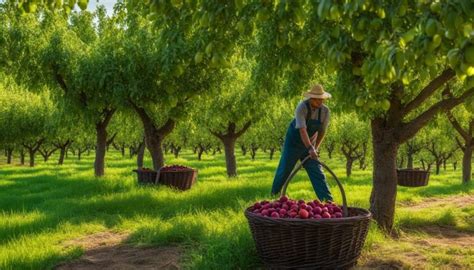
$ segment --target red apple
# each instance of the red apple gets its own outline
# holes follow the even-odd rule
[[[299,213],[298,213],[300,217],[300,218],[305,219],[306,219],[310,216],[309,215],[308,211],[304,209],[300,209]]]
[[[269,215],[269,211],[267,209],[263,209],[261,212],[262,215],[264,216],[268,216]]]
[[[284,217],[287,213],[287,210],[285,209],[280,209],[279,212],[280,216]]]
[[[328,212],[324,212],[322,215],[322,218],[331,218],[331,216]]]
[[[336,217],[334,218],[342,218],[343,216],[341,212],[335,212],[334,216]]]
[[[299,214],[297,212],[292,210],[292,211],[289,212],[289,216],[290,218],[294,218]]]
[[[322,211],[321,207],[318,206],[313,209],[313,213],[317,214],[321,214],[322,212]]]
[[[279,218],[280,217],[279,213],[275,212],[274,211],[271,215],[272,218]]]
[[[287,202],[289,198],[285,195],[285,196],[280,197],[279,201],[283,203],[283,202]]]
[[[305,204],[305,201],[301,199],[299,201],[298,199],[298,204]]]
[[[316,219],[321,219],[322,217],[322,216],[318,214],[314,214],[313,218]]]

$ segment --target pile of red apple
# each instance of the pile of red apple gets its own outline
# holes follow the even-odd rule
[[[266,217],[274,218],[319,219],[342,218],[343,216],[341,207],[331,202],[327,202],[323,203],[317,200],[306,202],[303,200],[292,200],[285,196],[284,196],[279,199],[272,202],[265,200],[260,202],[256,202],[249,210],[255,214]]]
[[[161,168],[160,171],[165,171],[163,172],[170,171],[188,171],[193,169],[185,166],[177,165],[169,165]]]

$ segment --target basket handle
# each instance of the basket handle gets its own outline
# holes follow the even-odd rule
[[[347,203],[345,192],[343,187],[341,183],[333,171],[324,163],[317,159],[317,160],[321,165],[324,168],[330,173],[335,180],[338,186],[342,196],[343,202],[343,216],[346,217],[348,216],[348,212]],[[289,176],[284,183],[280,196],[284,196],[286,193],[287,187],[289,183],[296,174],[307,160],[310,159],[310,155],[309,155],[303,159],[300,164],[297,165],[290,174]]]

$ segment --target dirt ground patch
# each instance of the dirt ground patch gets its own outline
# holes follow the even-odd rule
[[[455,196],[436,198],[428,198],[419,203],[409,202],[404,202],[400,203],[401,208],[402,207],[410,207],[410,209],[421,209],[426,208],[437,207],[445,205],[454,205],[460,207],[465,207],[465,206],[474,204],[474,195],[466,195],[464,196]]]
[[[181,269],[179,264],[182,252],[181,248],[174,246],[153,248],[149,247],[145,248],[124,244],[123,241],[127,239],[128,235],[109,232],[102,232],[85,237],[69,241],[65,243],[66,247],[80,246],[86,250],[84,255],[80,258],[76,260],[58,265],[55,269],[62,270],[76,269],[81,270],[118,269],[122,270],[129,269],[161,269],[172,270]]]
[[[424,226],[416,229],[417,233],[414,231],[403,232],[391,245],[377,245],[368,252],[362,255],[357,266],[353,269],[425,269],[433,255],[433,251],[444,251],[451,250],[450,256],[453,258],[447,265],[443,265],[442,269],[469,269],[457,263],[465,255],[458,250],[470,250],[474,251],[473,245],[474,241],[474,234],[465,232],[461,232],[449,227],[437,226]]]

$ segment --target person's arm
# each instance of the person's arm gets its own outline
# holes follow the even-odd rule
[[[328,110],[326,114],[325,118],[322,124],[322,128],[321,131],[316,133],[315,136],[316,136],[315,141],[313,140],[316,150],[318,150],[326,134],[327,129],[329,124],[330,116],[330,111]]]
[[[301,138],[301,139],[303,143],[307,149],[311,146],[313,145],[310,139],[306,128],[300,128],[299,131]]]
[[[306,121],[306,114],[307,114],[305,106],[303,103],[299,103],[301,104],[297,107],[295,114],[296,125],[295,126],[299,131],[300,136],[303,143],[308,152],[312,157],[312,158],[316,158],[317,157],[316,152],[307,132]]]

